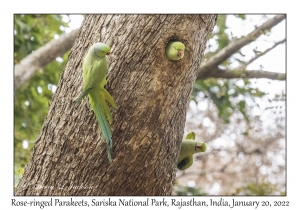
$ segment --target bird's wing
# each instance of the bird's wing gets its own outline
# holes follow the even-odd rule
[[[181,170],[185,170],[190,167],[193,163],[193,158],[192,156],[188,156],[186,157],[181,161],[177,164],[177,168]]]

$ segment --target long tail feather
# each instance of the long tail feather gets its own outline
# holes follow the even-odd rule
[[[102,94],[107,102],[114,108],[118,108],[117,107],[112,97],[107,90],[103,88]]]
[[[104,110],[104,113],[107,118],[107,119],[110,125],[112,122],[112,116],[108,106],[106,102],[104,101],[106,100],[101,100],[101,104]],[[102,99],[104,98],[102,93],[103,91],[101,93]]]
[[[107,120],[105,112],[109,111],[109,110],[106,103],[104,98],[101,93],[104,88],[102,88],[99,84],[97,87],[93,88],[93,90],[89,92],[89,97],[91,105],[91,107],[93,110],[95,114],[101,131],[104,136],[106,142],[106,146],[108,155],[108,158],[111,163],[112,160],[111,156],[112,144],[112,139],[111,137],[112,135],[109,124]]]

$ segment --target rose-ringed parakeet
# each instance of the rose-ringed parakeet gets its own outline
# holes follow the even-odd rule
[[[202,142],[199,142],[195,141],[195,134],[194,132],[190,132],[182,142],[181,145],[181,149],[179,158],[177,162],[177,168],[181,170],[185,170],[190,167],[193,163],[193,156],[195,153],[204,152],[206,151],[206,144]]]
[[[166,47],[166,55],[168,59],[173,60],[173,61],[182,59],[184,56],[185,45],[183,43],[179,42],[172,42],[172,41],[168,43]]]
[[[106,84],[106,76],[108,71],[107,66],[106,55],[109,55],[110,51],[110,47],[108,45],[98,42],[100,43],[96,43],[90,47],[83,61],[83,90],[80,94],[75,101],[78,102],[83,98],[88,95],[91,107],[95,114],[101,131],[105,138],[109,162],[110,161],[111,163],[112,137],[111,139],[112,133],[110,127],[111,121],[112,123],[112,118],[107,102],[113,107],[116,108],[116,104],[111,96],[104,87]]]

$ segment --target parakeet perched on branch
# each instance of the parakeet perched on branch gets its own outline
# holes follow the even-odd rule
[[[181,149],[179,158],[177,162],[177,168],[181,170],[185,170],[190,167],[193,163],[193,156],[195,153],[204,152],[206,151],[206,144],[202,142],[199,142],[195,141],[195,134],[193,131],[186,136],[185,140],[182,141],[181,145]]]
[[[172,42],[172,41],[168,43],[166,49],[166,54],[167,58],[174,61],[175,60],[179,60],[183,58],[184,56],[185,45],[183,43],[179,42]]]
[[[112,139],[112,134],[109,123],[110,125],[112,122],[112,118],[107,102],[113,107],[116,108],[116,105],[111,95],[107,91],[104,87],[106,84],[106,76],[108,71],[107,66],[106,55],[109,55],[110,51],[110,47],[108,45],[98,42],[100,43],[96,43],[89,48],[88,52],[84,58],[83,63],[83,90],[80,94],[75,101],[78,102],[83,98],[88,95],[91,107],[95,114],[101,131],[105,138],[108,156],[109,161],[111,162]]]

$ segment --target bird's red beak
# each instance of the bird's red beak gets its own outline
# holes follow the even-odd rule
[[[182,54],[183,52],[179,50],[177,55],[178,57],[182,57]]]
[[[200,149],[201,151],[202,149],[202,145],[197,145],[196,148]]]

